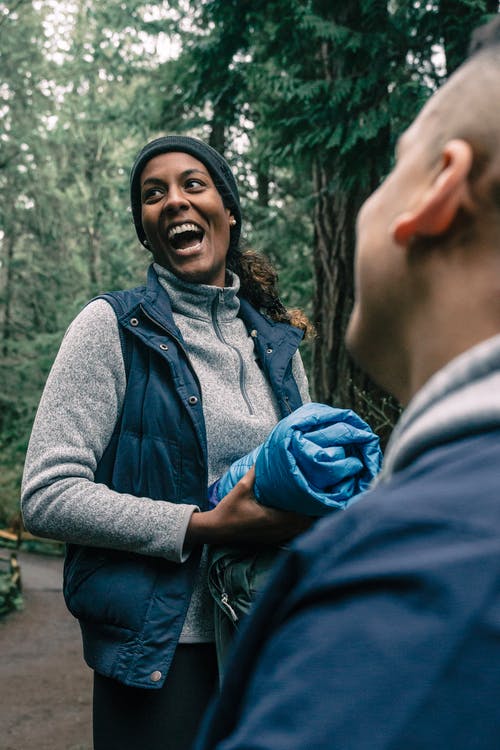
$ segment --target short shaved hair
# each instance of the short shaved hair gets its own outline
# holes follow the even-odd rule
[[[428,146],[429,164],[436,164],[441,157],[442,149],[448,141],[456,138],[467,141],[473,149],[473,163],[470,174],[471,189],[484,205],[488,204],[495,212],[500,212],[500,69],[500,16],[476,29],[471,38],[469,56],[424,108],[424,116],[435,123],[430,128],[431,132]]]
[[[497,16],[491,21],[479,27],[472,33],[468,50],[468,56],[469,58],[480,52],[488,49],[490,50],[496,47],[500,47],[500,16]]]
[[[415,236],[413,243],[416,248],[446,243],[453,247],[457,242],[468,244],[475,241],[475,223],[493,222],[500,229],[500,106],[500,16],[475,31],[471,39],[469,56],[463,63],[428,101],[417,119],[421,124],[420,137],[425,138],[427,168],[432,170],[439,167],[445,145],[450,141],[456,139],[464,140],[472,147],[473,159],[468,179],[471,193],[478,210],[474,218],[461,210],[447,233],[437,238]]]

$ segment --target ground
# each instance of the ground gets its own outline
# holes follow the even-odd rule
[[[24,607],[22,611],[12,612],[0,620],[0,746],[5,750],[92,750],[91,709],[92,673],[83,662],[79,626],[66,609],[62,595],[62,559],[23,552],[18,554],[23,585]]]

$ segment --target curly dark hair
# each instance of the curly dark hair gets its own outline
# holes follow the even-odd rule
[[[286,308],[280,298],[278,286],[278,273],[269,260],[262,254],[246,246],[242,247],[240,242],[239,248],[230,248],[226,262],[227,268],[237,274],[240,279],[240,285],[241,295],[251,303],[256,309],[260,310],[272,320],[278,322],[285,322],[297,327],[305,332],[306,337],[310,338],[315,335],[314,327],[302,310],[294,308]]]

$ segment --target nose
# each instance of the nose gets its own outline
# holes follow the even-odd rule
[[[164,210],[175,213],[189,207],[189,202],[186,195],[182,190],[180,186],[174,185],[170,185],[164,206]]]

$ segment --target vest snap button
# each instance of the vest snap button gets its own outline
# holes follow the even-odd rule
[[[273,349],[269,347],[269,348],[266,349],[267,354],[271,354],[273,351]]]
[[[161,680],[162,676],[162,675],[161,671],[157,670],[155,671],[153,671],[150,676],[150,680],[153,682],[157,682]]]
[[[258,333],[256,329],[252,329],[250,332],[250,336],[256,338],[258,335]]]
[[[165,351],[169,350],[168,349],[168,345],[161,343],[159,346],[159,348]]]
[[[138,319],[134,317],[130,319],[130,325],[134,326],[135,327],[139,325],[139,323]]]
[[[197,404],[198,402],[198,398],[195,396],[193,395],[188,398],[188,403],[193,406]]]

